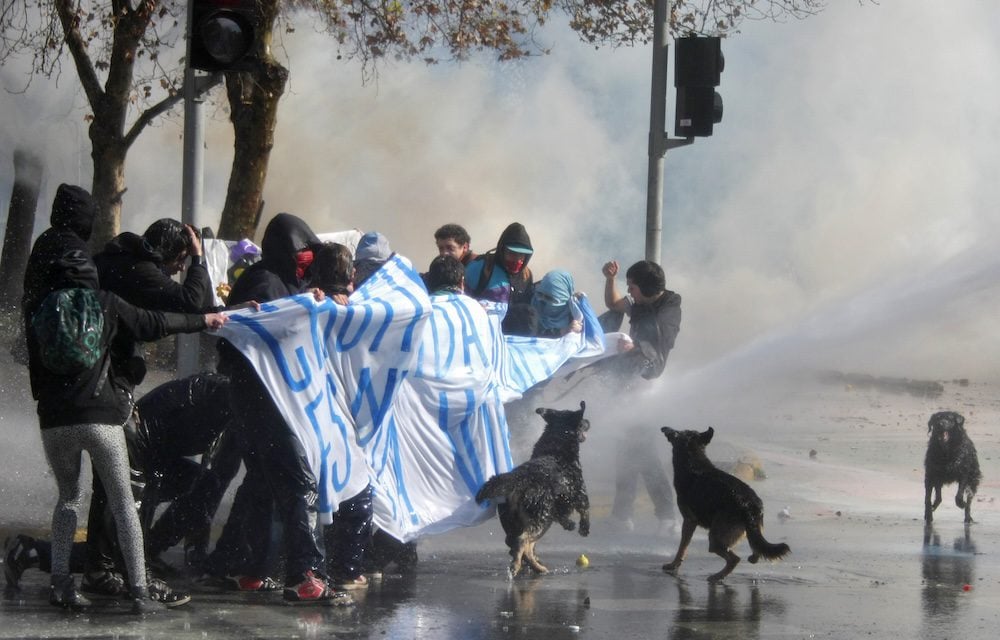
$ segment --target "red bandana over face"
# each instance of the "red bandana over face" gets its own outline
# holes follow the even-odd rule
[[[506,252],[504,256],[503,262],[505,270],[512,274],[516,274],[520,272],[524,266],[525,262],[525,258],[523,254],[518,254],[511,252]]]
[[[296,253],[296,275],[299,280],[303,279],[305,275],[305,272],[312,263],[314,255],[312,250],[306,249]]]

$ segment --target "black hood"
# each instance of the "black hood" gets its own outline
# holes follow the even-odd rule
[[[65,184],[61,184],[58,188],[53,202],[50,223],[53,228],[70,230],[86,242],[91,236],[97,213],[97,203],[88,191],[78,186]]]
[[[261,242],[262,262],[266,268],[276,274],[286,283],[296,283],[296,254],[306,248],[319,244],[320,240],[305,221],[295,215],[287,213],[279,213],[268,223]]]
[[[521,245],[533,250],[529,235],[524,227],[521,223],[515,222],[509,225],[501,234],[496,247],[496,254],[498,259],[502,259],[504,249],[511,245]],[[525,259],[525,267],[531,259],[531,254],[523,254]]]
[[[101,254],[114,255],[122,254],[132,256],[138,259],[151,261],[158,264],[162,262],[159,255],[150,246],[141,235],[130,232],[123,232],[109,241],[102,250]]]

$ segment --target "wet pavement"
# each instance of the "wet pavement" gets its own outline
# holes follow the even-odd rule
[[[46,603],[47,576],[33,569],[25,573],[21,594],[0,604],[0,638],[424,638],[466,640],[481,638],[722,638],[859,638],[897,636],[903,638],[993,638],[1000,619],[1000,539],[994,522],[962,526],[957,509],[953,517],[926,531],[922,522],[912,518],[819,515],[796,518],[768,527],[769,540],[789,542],[794,553],[783,562],[753,565],[743,561],[722,584],[709,584],[705,578],[721,566],[722,560],[709,554],[704,533],[697,534],[679,576],[664,575],[659,566],[672,556],[677,535],[613,534],[606,520],[588,540],[563,531],[551,531],[538,546],[552,573],[508,580],[501,536],[494,523],[421,541],[418,569],[410,575],[386,574],[363,592],[355,592],[357,604],[346,608],[285,606],[279,594],[262,595],[196,590],[191,604],[143,619],[131,615],[125,605],[106,602],[83,614],[59,612]],[[591,565],[583,570],[575,565],[581,551],[587,554]],[[744,542],[736,551],[748,553]]]
[[[721,568],[722,560],[708,552],[707,534],[699,529],[678,576],[664,574],[659,567],[673,557],[678,534],[655,535],[650,501],[641,493],[635,532],[616,532],[608,516],[614,485],[612,444],[619,426],[615,406],[595,403],[591,434],[583,448],[583,467],[593,506],[592,534],[587,539],[554,527],[538,545],[538,553],[553,572],[546,576],[506,578],[507,555],[497,521],[420,540],[418,569],[411,575],[385,574],[348,608],[284,606],[280,596],[207,591],[173,580],[173,586],[190,587],[194,597],[189,605],[142,619],[130,614],[126,605],[105,603],[82,615],[67,613],[47,605],[47,575],[32,569],[24,574],[21,593],[0,602],[0,639],[7,638],[215,638],[236,640],[293,638],[488,639],[523,638],[554,640],[569,638],[621,639],[900,638],[976,640],[995,637],[1000,626],[1000,433],[1000,383],[945,384],[943,394],[931,398],[835,384],[780,392],[761,406],[735,406],[732,397],[695,407],[698,415],[667,417],[674,425],[717,428],[707,453],[719,465],[741,459],[754,460],[764,473],[749,482],[765,502],[765,536],[772,542],[787,542],[793,551],[783,562],[739,565],[723,584],[709,584],[705,578]],[[8,390],[0,412],[0,447],[4,468],[0,494],[0,535],[44,528],[55,496],[27,402],[13,403]],[[950,486],[929,530],[923,524],[923,459],[928,415],[947,408],[960,408],[978,451],[984,477],[972,509],[976,524],[965,527]],[[657,430],[665,421],[660,407],[648,421]],[[591,560],[586,570],[575,566],[581,552]],[[749,552],[744,541],[734,549],[744,559]],[[652,440],[666,458],[668,443]]]

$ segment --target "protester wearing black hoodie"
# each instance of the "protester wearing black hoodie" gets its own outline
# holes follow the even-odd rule
[[[203,263],[201,243],[193,228],[176,220],[165,218],[153,222],[141,236],[130,232],[121,233],[106,244],[102,251],[94,256],[102,289],[113,292],[129,303],[145,309],[182,313],[205,313],[213,310],[214,301],[210,277]],[[100,478],[95,476],[93,480],[93,492],[88,520],[86,588],[92,587],[113,596],[119,584],[114,575],[116,565],[111,522],[106,511],[106,496]],[[146,366],[140,341],[127,334],[119,334],[112,343],[111,354],[117,368],[133,387],[140,384],[146,376]],[[175,282],[171,276],[183,270],[189,257],[191,263],[183,283]]]
[[[210,277],[204,263],[201,243],[192,228],[173,219],[165,218],[152,223],[141,236],[130,232],[121,233],[110,241],[93,257],[99,271],[102,288],[111,291],[140,307],[167,311],[193,313],[205,312],[211,308],[214,300]],[[171,276],[185,269],[184,261],[190,259],[183,283],[175,282]]]
[[[465,293],[474,298],[508,305],[502,324],[503,333],[511,335],[535,335],[537,321],[531,303],[534,293],[533,275],[528,265],[533,253],[533,247],[524,225],[515,222],[508,225],[502,233],[495,248],[471,261],[465,268]]]
[[[131,412],[130,386],[122,378],[106,348],[119,332],[141,340],[153,340],[172,333],[200,331],[208,326],[220,327],[226,319],[217,313],[205,316],[152,312],[134,307],[107,291],[97,291],[104,317],[101,345],[105,345],[104,357],[91,367],[75,374],[60,374],[45,368],[40,358],[39,346],[32,335],[30,321],[48,293],[63,288],[97,289],[96,269],[86,246],[98,207],[88,192],[82,188],[60,184],[54,201],[51,219],[53,227],[39,236],[27,263],[22,310],[28,339],[29,369],[46,455],[60,492],[53,514],[53,569],[50,602],[56,606],[78,609],[90,603],[79,593],[69,570],[69,555],[77,525],[77,511],[83,500],[79,480],[82,451],[87,451],[108,492],[131,582],[129,592],[137,612],[146,612],[158,604],[151,601],[147,587],[141,533],[129,486],[129,469],[122,426]]]
[[[301,442],[284,419],[250,362],[227,341],[221,340],[218,371],[230,377],[231,400],[234,422],[233,430],[242,440],[246,476],[236,495],[229,520],[208,561],[209,574],[230,579],[234,587],[246,590],[268,589],[266,553],[272,509],[276,509],[283,528],[286,567],[284,600],[296,604],[314,603],[327,604],[337,596],[321,571],[323,556],[316,539],[318,487]],[[234,285],[228,301],[237,304],[253,300],[263,303],[305,291],[308,286],[305,273],[312,260],[312,249],[321,243],[306,223],[295,215],[280,213],[266,227],[262,241],[262,259],[243,273]],[[240,557],[240,547],[249,547],[249,557]]]

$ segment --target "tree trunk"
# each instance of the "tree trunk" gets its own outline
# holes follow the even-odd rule
[[[24,273],[31,247],[32,236],[41,182],[44,171],[44,164],[40,157],[23,149],[16,149],[13,154],[15,172],[0,263],[0,308],[7,310],[19,309],[23,290]]]
[[[120,232],[122,197],[125,191],[125,164],[127,148],[119,142],[121,136],[111,136],[105,134],[95,134],[95,126],[91,126],[92,155],[94,171],[92,186],[92,193],[98,205],[98,212],[89,244],[94,253],[103,249],[107,242]]]
[[[273,147],[279,101],[284,91],[288,75],[287,70],[268,56],[255,73],[226,73],[226,85],[234,131],[234,156],[225,205],[222,213],[218,235],[220,239],[237,240],[254,237],[263,208],[262,196],[270,154]]]

